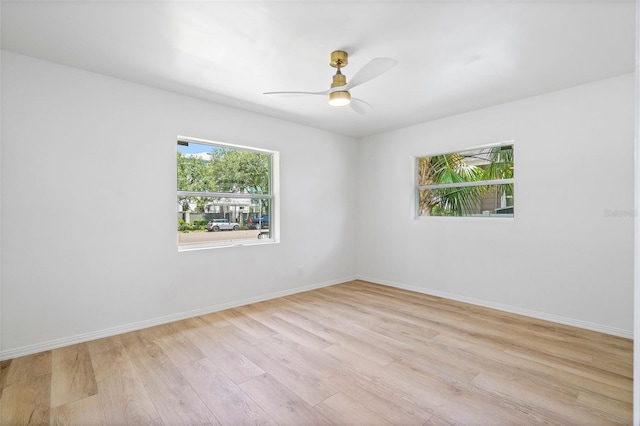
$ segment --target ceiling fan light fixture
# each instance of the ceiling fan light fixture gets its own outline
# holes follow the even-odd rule
[[[338,107],[342,106],[346,106],[350,104],[351,100],[351,94],[347,91],[336,91],[329,93],[329,105]]]

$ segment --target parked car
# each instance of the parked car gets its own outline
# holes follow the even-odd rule
[[[209,232],[213,231],[215,232],[223,230],[239,230],[241,226],[237,223],[231,222],[227,219],[214,219],[209,221],[207,225],[207,229]]]
[[[266,214],[261,217],[248,219],[247,224],[248,228],[251,229],[257,229],[268,228],[269,226],[269,216],[270,215]]]

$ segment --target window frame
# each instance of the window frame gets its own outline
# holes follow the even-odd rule
[[[509,146],[515,151],[515,145],[514,140],[506,140],[504,141],[475,146],[444,152],[413,156],[411,157],[413,186],[412,197],[412,218],[416,220],[430,220],[433,218],[448,220],[484,220],[488,219],[495,220],[514,220],[515,216],[515,209],[513,214],[509,216],[505,215],[491,215],[487,216],[481,215],[456,216],[436,215],[420,215],[420,191],[434,189],[459,188],[482,186],[493,186],[506,185],[510,184],[514,186],[515,193],[515,157],[514,160],[514,177],[507,179],[497,179],[478,181],[425,185],[419,185],[420,178],[419,173],[420,171],[419,162],[421,158],[460,153],[491,148]]]
[[[279,152],[274,150],[247,146],[224,142],[214,141],[204,139],[178,135],[175,143],[184,142],[211,146],[270,155],[271,160],[269,170],[270,175],[269,194],[255,194],[201,191],[182,191],[178,189],[178,183],[176,178],[176,196],[241,199],[257,199],[270,201],[269,218],[269,238],[256,238],[256,239],[219,242],[208,242],[189,244],[180,244],[178,238],[176,242],[178,251],[182,252],[206,249],[272,244],[280,242],[279,222],[280,214],[279,189]],[[177,176],[177,166],[174,162]]]

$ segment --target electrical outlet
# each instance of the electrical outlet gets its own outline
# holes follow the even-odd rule
[[[302,266],[298,266],[298,275],[303,275],[303,270]]]

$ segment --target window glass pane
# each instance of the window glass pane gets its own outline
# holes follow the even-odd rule
[[[179,142],[177,154],[177,183],[178,191],[197,191],[260,194],[270,194],[271,188],[271,154],[191,142]]]
[[[205,142],[199,143],[186,138],[177,142],[177,231],[179,248],[204,248],[210,246],[221,246],[261,239],[269,239],[273,242],[276,237],[271,215],[274,199],[271,179],[273,163],[278,154],[249,148]]]
[[[501,179],[512,179],[514,170],[513,165],[513,144],[504,146],[497,146],[426,157],[418,158],[418,186],[445,184]]]
[[[179,245],[210,243],[229,243],[267,238],[271,238],[270,212],[272,203],[272,199],[238,198],[204,197],[184,197],[178,196],[177,228]]]
[[[468,186],[450,188],[424,189],[418,190],[419,208],[419,216],[466,216],[489,217],[514,217],[514,197],[513,184],[500,184],[502,185]]]

